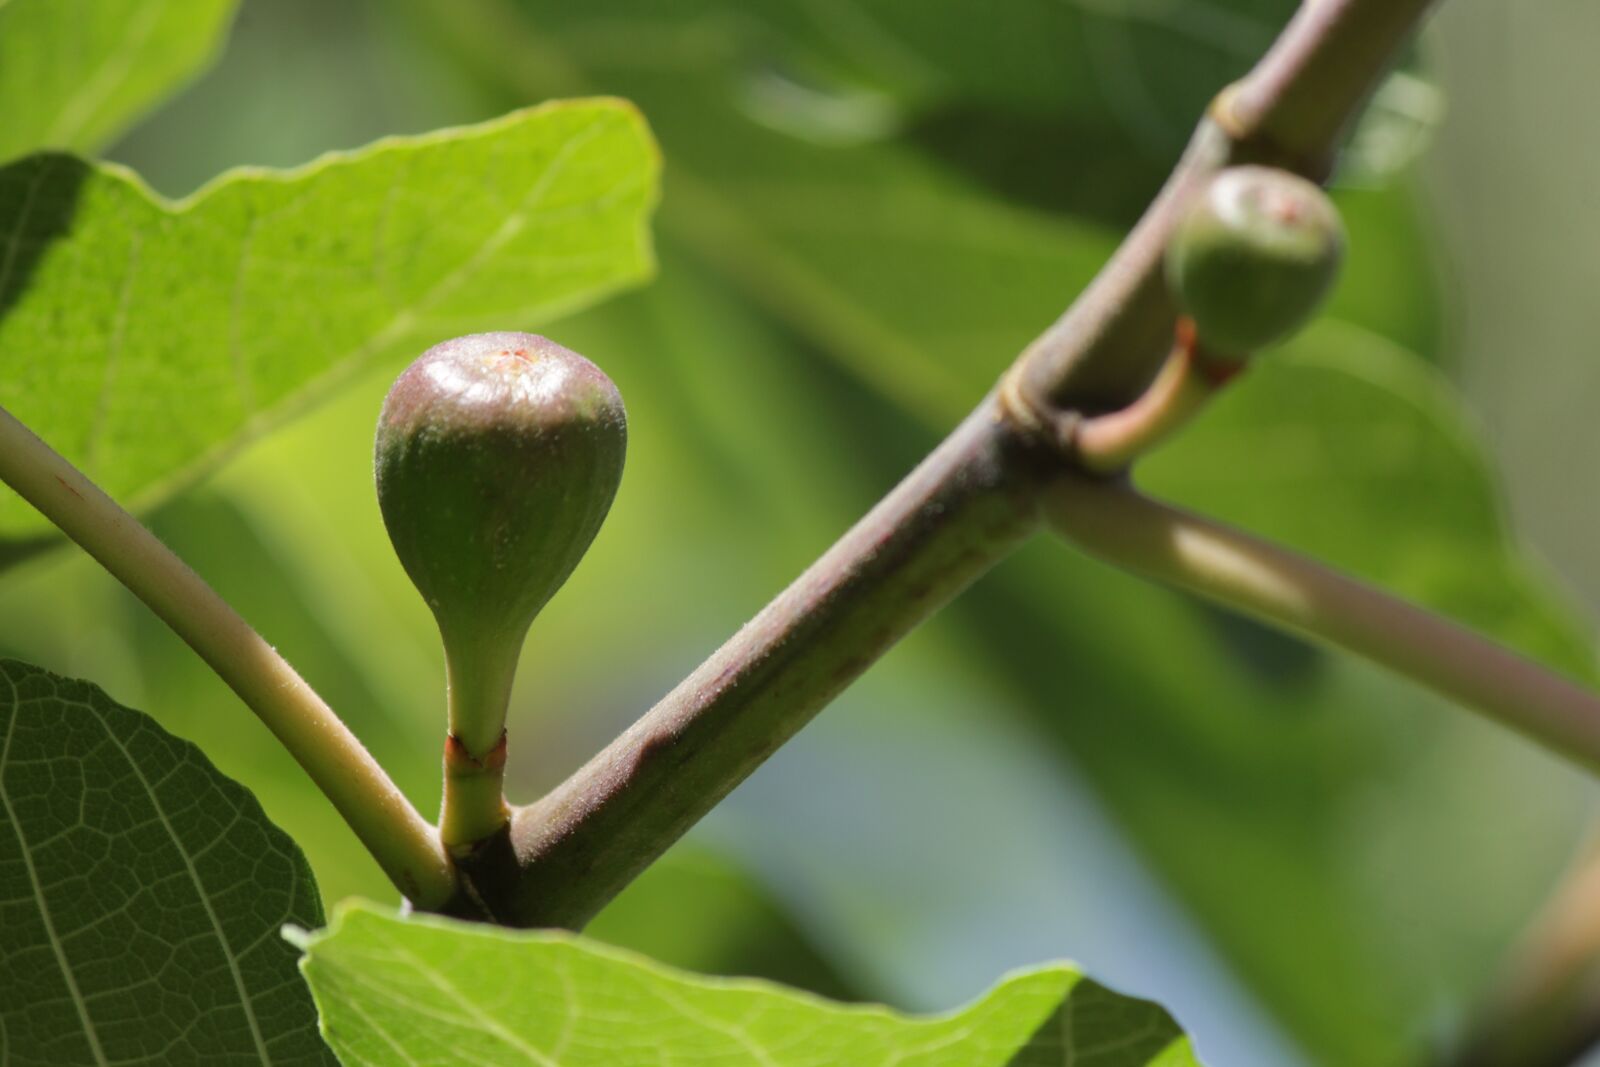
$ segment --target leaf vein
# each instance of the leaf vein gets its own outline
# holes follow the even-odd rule
[[[8,718],[5,742],[0,747],[0,804],[20,846],[20,851],[47,938],[64,979],[96,1063],[101,1067],[111,1067],[99,1041],[98,1034],[54,923],[22,825],[7,791],[5,770],[20,709],[14,680],[5,675],[11,694],[12,713]]]
[[[256,1015],[252,998],[246,985],[237,958],[232,950],[217,914],[192,858],[169,819],[159,796],[151,786],[140,764],[102,718],[107,734],[125,758],[133,774],[147,793],[157,817],[183,862],[186,873],[193,886],[226,962],[254,1043],[261,1057],[261,1063],[270,1065],[273,1061]]]

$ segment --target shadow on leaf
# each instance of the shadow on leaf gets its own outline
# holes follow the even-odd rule
[[[1064,1065],[1104,1063],[1132,1067],[1160,1062],[1174,1066],[1188,1061],[1171,1055],[1174,1042],[1188,1043],[1176,1022],[1159,1004],[1124,997],[1089,979],[1079,980],[1054,1012],[1037,1029],[1026,1044],[1008,1062],[1006,1067],[1060,1067]]]

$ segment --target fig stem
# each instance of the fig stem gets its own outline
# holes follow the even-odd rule
[[[507,826],[511,813],[503,792],[506,755],[506,739],[503,732],[498,742],[480,755],[474,755],[456,734],[447,736],[444,752],[444,789],[439,838],[454,857],[469,854],[476,845],[496,835]]]
[[[515,640],[490,644],[486,642],[446,641],[447,729],[471,758],[483,759],[494,747],[504,745],[506,719],[522,641],[519,634]]]
[[[506,744],[505,723],[521,641],[512,643],[509,654],[496,645],[490,654],[468,655],[485,647],[481,642],[446,642],[448,735],[445,750],[440,836],[447,849],[455,855],[502,830],[511,816],[503,791]]]
[[[1045,511],[1055,532],[1094,556],[1311,639],[1375,661],[1497,721],[1592,770],[1600,770],[1600,696],[1470,630],[1304,556],[1263,539],[1153,500],[1121,484],[1069,474],[1058,481],[1046,496]]]
[[[1123,471],[1138,458],[1172,435],[1201,410],[1241,364],[1211,363],[1197,347],[1192,323],[1181,319],[1170,355],[1150,387],[1130,405],[1119,410],[1081,420],[1076,424],[1070,446],[1081,469],[1104,476]]]
[[[434,908],[457,892],[457,875],[433,828],[419,814],[357,738],[320,697],[246,621],[154,535],[4,408],[0,408],[0,478],[139,597],[221,677],[282,743],[331,802],[399,890],[418,907]]]

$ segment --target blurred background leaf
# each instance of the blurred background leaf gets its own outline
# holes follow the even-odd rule
[[[238,0],[65,0],[3,0],[0,4],[0,114],[7,116],[0,128],[0,163],[41,148],[95,151],[216,58]]]
[[[516,696],[513,771],[519,798],[553,784],[682,676],[886,490],[1090,276],[1158,182],[1213,91],[1245,67],[1293,4],[1019,3],[1002,18],[971,2],[683,3],[246,2],[224,63],[112,152],[174,196],[234,163],[290,164],[380,135],[484,118],[557,91],[619,91],[637,99],[667,156],[658,280],[559,326],[555,336],[605,365],[628,398],[633,445],[618,505],[586,562],[535,627]],[[1116,986],[1166,1002],[1216,1065],[1399,1065],[1456,1028],[1504,947],[1566,862],[1592,810],[1592,788],[1546,755],[1375,670],[1284,639],[1039,542],[905,643],[717,811],[691,839],[717,876],[672,856],[600,918],[596,932],[707,971],[751,971],[921,1009],[966,1001],[1006,968],[1065,955]],[[1413,69],[1388,83],[1336,192],[1352,231],[1352,260],[1327,317],[1277,363],[1264,363],[1142,475],[1150,489],[1307,548],[1587,676],[1594,641],[1503,521],[1495,474],[1440,372],[1461,378],[1464,346],[1517,336],[1517,310],[1563,304],[1574,332],[1590,302],[1569,298],[1596,261],[1561,231],[1515,243],[1517,275],[1493,253],[1517,216],[1484,218],[1487,193],[1517,179],[1500,129],[1560,131],[1556,119],[1454,105],[1437,136],[1451,163],[1412,168],[1443,114],[1439,91]],[[440,658],[430,618],[387,547],[370,489],[370,432],[397,355],[164,511],[157,526],[323,689],[419,802],[436,804]],[[302,840],[328,896],[386,893],[379,874],[289,763],[182,647],[85,563],[64,553],[38,560],[0,584],[0,648],[103,681],[119,699],[175,710],[168,724],[258,791],[272,816]],[[1465,376],[1497,439],[1563,441],[1584,423],[1587,367],[1520,377],[1561,398],[1553,413],[1495,392],[1538,353]],[[1442,27],[1445,76],[1497,55],[1497,78],[1539,63],[1506,28],[1532,22],[1552,55],[1582,39],[1572,21],[1485,0]],[[1570,481],[1586,470],[1547,449],[1515,470],[1518,498],[1570,576],[1591,554]],[[720,940],[705,901],[719,899],[758,954]],[[1582,358],[1588,349],[1542,325],[1536,334]],[[1565,173],[1540,186],[1583,204]],[[1571,248],[1558,272],[1542,248]]]

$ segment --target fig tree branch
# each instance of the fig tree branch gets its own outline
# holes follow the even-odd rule
[[[1057,481],[1047,493],[1045,508],[1053,529],[1094,556],[1292,632],[1377,662],[1497,721],[1592,770],[1600,770],[1600,696],[1459,625],[1271,542],[1148,498],[1121,483],[1068,474]]]
[[[922,618],[991,567],[1036,529],[1049,472],[1070,465],[1072,431],[1086,414],[1123,409],[1144,391],[1171,347],[1177,315],[1162,276],[1163,257],[1179,212],[1218,169],[1238,162],[1272,163],[1323,180],[1343,131],[1423,16],[1428,0],[1308,0],[1266,57],[1243,81],[1221,95],[1162,193],[1104,270],[1063,317],[1021,355],[996,391],[901,485],[794,583],[644,717],[546,798],[514,814],[511,861],[469,873],[474,897],[504,923],[580,926]]]
[[[332,803],[403,894],[420,907],[436,907],[456,893],[456,875],[434,832],[359,741],[295,670],[214,591],[137,520],[4,409],[0,407],[0,478],[99,562],[189,644],[270,729]]]

